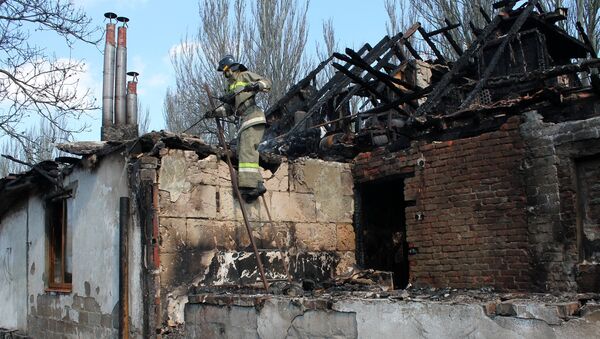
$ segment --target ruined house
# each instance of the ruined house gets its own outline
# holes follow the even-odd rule
[[[407,31],[355,51],[349,49],[324,61],[267,111],[270,126],[263,147],[261,163],[268,194],[247,206],[254,241],[270,288],[264,291],[251,240],[243,226],[240,204],[235,200],[223,149],[205,144],[198,137],[157,132],[125,140],[112,140],[113,136],[130,133],[131,127],[103,126],[103,142],[61,145],[61,149],[74,155],[34,165],[30,171],[0,179],[0,300],[6,300],[0,311],[0,327],[13,335],[37,337],[259,337],[263,338],[304,337],[598,337],[600,288],[600,195],[600,111],[596,70],[600,62],[584,34],[579,41],[555,25],[566,17],[565,9],[548,12],[532,0],[515,9],[513,0],[495,4],[496,13],[484,28],[472,27],[476,40],[466,49],[451,38],[455,23],[429,33],[417,23]],[[459,57],[450,62],[431,37],[442,34]],[[411,45],[411,37],[418,32],[435,58],[427,60]],[[321,85],[315,80],[329,64],[338,72]],[[352,114],[349,102],[357,98],[365,104]]]

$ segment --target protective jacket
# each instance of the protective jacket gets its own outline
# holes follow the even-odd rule
[[[245,86],[256,84],[257,91],[269,91],[271,88],[271,82],[258,74],[244,70],[239,71],[233,71],[231,75],[228,79],[228,85],[224,102],[226,103],[220,111],[215,113],[219,115],[229,115],[234,113],[240,117],[240,124],[238,132],[239,143],[238,158],[238,183],[241,188],[246,188],[253,189],[262,186],[263,179],[260,173],[258,146],[264,133],[266,122],[264,112],[256,105],[255,96],[256,88],[249,91],[244,91]]]
[[[256,106],[255,93],[242,91],[233,98],[230,103],[230,108],[233,112],[241,117],[239,132],[241,132],[249,127],[260,124],[266,124],[266,120],[263,112]],[[248,85],[255,83],[259,85],[259,90],[266,92],[271,89],[271,82],[267,79],[255,73],[248,71],[241,71],[236,72],[232,72],[232,76],[228,80],[228,87],[226,91],[229,95],[239,91]]]

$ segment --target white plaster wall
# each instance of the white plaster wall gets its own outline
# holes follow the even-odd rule
[[[27,284],[26,280],[27,276],[26,254],[27,224],[27,209],[25,204],[12,213],[4,217],[0,222],[0,327],[8,329],[12,329],[25,330],[27,325],[27,292],[26,288]]]
[[[38,197],[33,197],[29,199],[28,208],[28,217],[29,240],[30,244],[29,251],[29,261],[27,265],[28,283],[27,288],[29,307],[37,307],[36,299],[38,294],[44,293],[45,287],[44,281],[46,273],[46,245],[45,222],[45,214],[42,200]]]
[[[98,303],[103,314],[111,314],[118,301],[118,249],[119,197],[128,196],[127,175],[124,159],[119,155],[113,155],[102,160],[98,168],[92,170],[76,169],[65,181],[65,186],[77,180],[77,187],[74,197],[68,200],[68,223],[73,239],[73,288],[71,293],[58,294],[54,307],[63,310],[63,317],[69,312],[69,318],[77,320],[78,316],[71,306],[74,295],[93,297]],[[43,205],[41,199],[31,199],[30,204],[30,266],[36,266],[30,275],[29,292],[32,307],[37,307],[37,296],[45,293],[45,268],[46,248]],[[85,287],[86,281],[90,287],[88,296]]]

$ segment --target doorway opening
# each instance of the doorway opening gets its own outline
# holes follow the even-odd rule
[[[394,287],[402,289],[407,286],[409,279],[408,246],[406,235],[406,226],[405,209],[407,204],[404,198],[404,179],[396,177],[365,183],[358,186],[358,203],[359,213],[356,220],[357,224],[359,260],[364,268],[393,272]]]

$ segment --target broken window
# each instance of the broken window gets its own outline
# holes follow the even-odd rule
[[[68,224],[67,211],[67,197],[63,195],[48,200],[46,205],[48,250],[47,254],[48,260],[48,289],[58,291],[70,291],[72,280],[72,235]]]
[[[581,261],[596,262],[600,262],[600,155],[594,157],[581,159],[576,162],[578,194],[578,241],[580,257]]]

